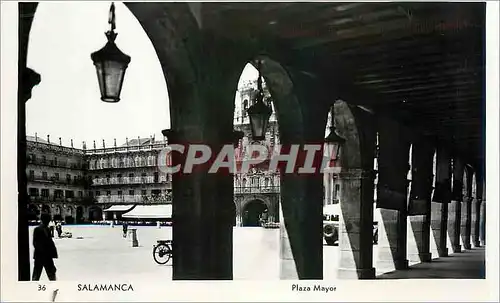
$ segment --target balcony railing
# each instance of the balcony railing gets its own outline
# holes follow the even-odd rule
[[[27,178],[29,182],[36,182],[47,183],[63,185],[84,186],[84,187],[88,185],[89,181],[88,181],[84,179],[74,179],[70,180],[66,179],[58,179],[54,177],[46,178],[44,178],[40,176],[28,176],[28,178]]]
[[[42,159],[33,159],[29,157],[27,159],[27,164],[37,165],[58,168],[82,170],[86,169],[86,164],[82,163],[68,163],[64,161],[60,161],[48,160],[43,161]]]
[[[167,203],[172,201],[171,196],[160,195],[156,196],[152,195],[107,195],[105,196],[99,196],[95,197],[98,204],[99,203]]]
[[[141,151],[158,150],[166,147],[169,145],[165,142],[166,143],[160,142],[162,143],[146,144],[142,145],[138,146],[139,145],[131,146],[133,145],[122,147],[99,148],[97,149],[89,149],[85,150],[85,155],[111,154],[118,153],[134,152]]]
[[[115,178],[105,179],[100,178],[96,179],[93,180],[92,185],[93,186],[98,186],[121,185],[126,185],[147,184],[165,184],[171,182],[166,179],[159,179],[155,180],[154,178],[150,177],[151,178],[135,177],[131,178],[127,177],[122,177],[122,179],[120,180]]]
[[[153,163],[147,163],[129,164],[117,165],[107,164],[99,166],[89,166],[89,170],[93,171],[100,170],[110,170],[123,169],[138,168],[153,167],[157,167],[157,165],[156,161],[151,162]]]
[[[234,192],[235,194],[258,193],[279,193],[280,191],[280,187],[278,186],[265,186],[263,187],[234,187]]]
[[[77,203],[92,202],[94,198],[90,197],[64,197],[51,195],[49,196],[32,195],[28,195],[29,200],[32,202],[58,202]]]

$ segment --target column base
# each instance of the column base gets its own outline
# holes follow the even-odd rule
[[[376,273],[375,275],[376,271],[375,268],[365,269],[345,269],[342,268],[338,269],[338,276],[337,274],[338,279],[375,279]]]
[[[464,249],[469,250],[471,250],[472,249],[471,244],[472,243],[464,243]]]
[[[422,262],[431,262],[432,260],[432,255],[429,251],[429,253],[420,253],[418,254],[421,261]]]
[[[438,251],[439,257],[447,257],[449,256],[448,249],[446,246],[445,248],[443,248],[439,250]]]
[[[407,259],[399,260],[381,260],[379,259],[376,264],[377,268],[389,269],[400,270],[405,270],[409,268],[409,262]]]
[[[432,254],[430,252],[428,253],[409,253],[408,255],[408,259],[413,263],[431,262],[432,258]]]
[[[454,245],[453,248],[452,247],[454,253],[461,253],[462,251],[462,247],[459,243],[458,245]]]
[[[474,247],[481,247],[481,245],[480,241],[474,241]]]

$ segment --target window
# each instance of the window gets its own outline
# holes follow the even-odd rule
[[[42,172],[42,178],[43,180],[47,180],[48,178],[47,172]]]
[[[130,179],[134,178],[134,174],[132,173],[130,173],[129,176],[129,178],[132,178]]]
[[[57,198],[63,198],[63,191],[61,190],[54,190],[54,197]]]
[[[30,180],[34,180],[35,179],[35,175],[34,170],[30,170],[29,173],[29,178]]]
[[[123,194],[121,190],[118,191],[118,196],[120,196],[120,198]]]
[[[93,197],[93,191],[89,191],[88,193],[89,197]]]
[[[78,195],[81,199],[83,196],[83,191],[78,191]]]
[[[37,197],[39,193],[38,188],[29,188],[29,196]]]
[[[34,163],[36,163],[36,155],[31,155],[31,161]]]
[[[49,189],[41,189],[41,196],[44,197],[49,197]]]
[[[161,190],[159,190],[155,189],[157,190],[152,190],[151,192],[152,196],[160,196],[161,194]]]
[[[251,181],[252,183],[252,187],[258,187],[259,185],[259,178],[257,177],[252,177]]]
[[[96,195],[95,193],[96,196],[100,196],[100,191],[96,191]]]
[[[54,165],[57,165],[58,164],[58,160],[57,157],[54,157]]]
[[[72,175],[68,174],[66,175],[66,179],[68,183],[71,182],[71,176]],[[76,175],[75,177],[75,182],[76,180]]]
[[[70,190],[66,190],[65,193],[66,198],[73,198],[74,196],[74,192]],[[62,190],[61,193],[62,195]]]
[[[106,191],[106,195],[109,196],[111,196],[111,191]]]
[[[146,196],[147,195],[147,191],[145,190],[141,190],[141,194],[142,196]]]
[[[158,172],[154,172],[154,182],[157,183],[159,182],[159,173]]]
[[[42,156],[42,161],[41,159],[42,164],[46,164],[46,156]]]
[[[143,183],[147,182],[147,177],[146,173],[142,173],[141,178],[141,182]]]
[[[243,103],[243,116],[246,117],[247,115],[248,104],[248,100],[246,98]]]
[[[57,180],[59,180],[59,173],[55,173],[54,175],[54,179]]]
[[[133,196],[134,194],[135,196],[134,190],[129,190],[129,195]]]
[[[122,181],[122,176],[123,175],[119,174],[118,173],[117,178],[118,183],[121,183]]]

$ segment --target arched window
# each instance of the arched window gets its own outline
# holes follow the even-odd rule
[[[242,185],[242,187],[246,187],[247,185],[247,179],[245,178],[243,178]]]

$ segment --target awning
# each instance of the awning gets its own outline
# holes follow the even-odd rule
[[[172,204],[164,204],[162,205],[138,205],[133,209],[127,213],[126,213],[121,216],[125,218],[144,219],[168,219],[172,217]]]
[[[126,212],[131,210],[134,206],[135,205],[112,205],[111,207],[105,210],[104,211],[104,212],[117,211]]]

